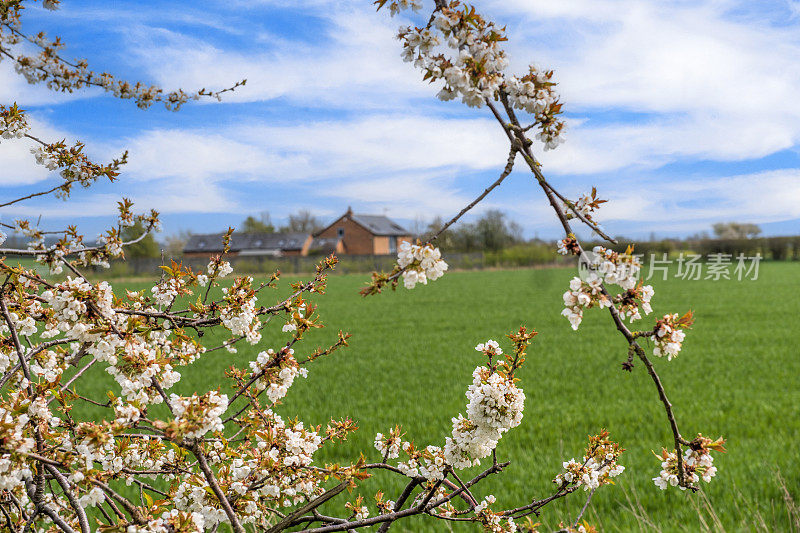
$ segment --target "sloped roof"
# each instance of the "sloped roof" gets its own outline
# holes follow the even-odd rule
[[[337,238],[325,238],[315,237],[311,243],[308,252],[311,254],[323,254],[327,255],[336,252],[336,248],[340,240]]]
[[[379,215],[352,214],[351,219],[355,222],[364,227],[374,234],[384,236],[403,236],[411,234],[405,229],[385,216]]]
[[[254,251],[282,251],[301,250],[308,237],[306,233],[233,233],[231,237],[231,252]],[[217,234],[192,235],[184,247],[184,253],[222,253],[223,232]]]

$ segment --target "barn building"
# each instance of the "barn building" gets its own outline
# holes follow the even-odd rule
[[[333,253],[340,255],[381,255],[396,254],[399,242],[412,240],[411,233],[385,216],[354,214],[349,207],[347,212],[325,228],[313,235],[302,233],[232,233],[229,256],[270,256],[277,257],[290,256],[327,255]],[[222,253],[223,233],[192,235],[184,246],[183,253],[185,257],[208,257]]]
[[[304,233],[238,233],[234,232],[231,237],[229,256],[284,256],[307,255],[314,244],[318,248],[325,246],[330,247],[334,243],[315,241],[312,236]],[[216,234],[192,235],[184,247],[183,254],[187,257],[209,257],[222,252],[223,233]]]

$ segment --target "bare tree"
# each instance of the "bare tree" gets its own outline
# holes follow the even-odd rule
[[[300,209],[295,213],[289,215],[287,224],[280,227],[279,232],[289,232],[313,234],[322,229],[323,225],[313,213],[307,209]]]
[[[712,227],[715,235],[721,239],[747,239],[752,238],[760,234],[762,231],[758,225],[750,223],[741,223],[733,222],[723,223],[715,223]]]

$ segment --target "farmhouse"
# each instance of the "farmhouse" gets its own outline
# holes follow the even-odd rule
[[[268,256],[277,257],[290,256],[327,255],[333,253],[340,255],[384,255],[397,253],[397,247],[400,242],[412,240],[409,232],[385,216],[354,214],[349,207],[347,212],[330,225],[313,235],[303,233],[232,233],[229,256]],[[223,233],[192,235],[184,246],[183,253],[184,257],[208,257],[222,253]]]
[[[284,256],[307,255],[311,253],[326,254],[334,252],[341,252],[341,246],[335,240],[315,238],[305,233],[232,233],[229,256]],[[222,252],[223,233],[216,234],[192,235],[184,247],[183,252],[185,257],[208,257]]]
[[[379,255],[396,254],[398,245],[401,241],[412,241],[410,232],[385,216],[377,215],[354,214],[349,207],[347,212],[325,228],[315,234],[315,238],[336,239],[341,243],[342,250],[340,253],[350,255]]]

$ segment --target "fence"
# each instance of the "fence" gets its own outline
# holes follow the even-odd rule
[[[270,273],[279,270],[285,274],[311,273],[322,257],[303,256],[269,257],[235,256],[229,259],[237,273],[258,274]],[[390,271],[397,257],[389,255],[382,256],[368,255],[341,255],[334,273],[340,274],[355,273],[365,273],[377,270]],[[113,277],[136,276],[148,276],[158,274],[161,259],[135,258],[113,263],[109,275]],[[451,267],[457,269],[481,269],[487,266],[483,253],[471,253],[449,254],[446,259]],[[208,259],[192,257],[193,258],[174,258],[195,270],[202,270],[206,268]]]
[[[635,245],[635,253],[641,254],[646,261],[653,255],[659,259],[664,254],[673,256],[683,252],[689,252],[706,257],[710,254],[721,253],[730,254],[734,257],[741,253],[751,257],[760,254],[765,260],[800,260],[800,236],[747,239],[716,240],[712,239],[687,241],[671,240],[635,242],[623,241],[611,247],[617,250],[624,250],[629,243]],[[499,251],[460,253],[444,252],[444,257],[452,269],[474,269],[568,265],[573,264],[572,259],[555,254],[555,243],[536,242],[513,246]],[[229,259],[238,273],[261,274],[279,270],[284,274],[312,273],[315,266],[321,258],[309,256],[263,257],[246,256],[234,256]],[[340,274],[353,273],[366,273],[375,270],[391,271],[395,260],[395,256],[353,255],[341,255],[335,272]],[[123,262],[115,262],[108,274],[112,276],[149,276],[157,274],[161,259],[134,258]],[[174,258],[195,270],[203,270],[207,264],[207,259],[193,257],[189,258]],[[589,249],[596,243],[592,243],[585,246]]]
[[[750,257],[760,254],[763,259],[772,260],[800,260],[800,236],[782,236],[780,237],[770,237],[746,239],[729,239],[675,240],[647,241],[643,242],[623,241],[612,247],[616,250],[624,250],[629,243],[635,245],[635,254],[641,254],[648,260],[652,254],[659,258],[664,254],[672,255],[684,252],[689,252],[706,257],[711,254],[730,254],[734,257],[740,253]]]

